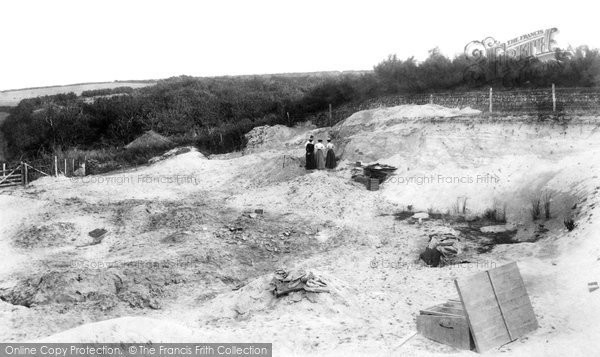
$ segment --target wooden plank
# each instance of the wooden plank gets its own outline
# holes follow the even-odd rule
[[[0,184],[5,183],[10,183],[19,182],[19,184],[22,180],[20,175],[17,177],[12,177],[0,178]]]
[[[417,331],[422,335],[434,341],[452,346],[456,348],[467,350],[471,350],[471,338],[468,325],[465,317],[455,317],[428,315],[417,315]]]
[[[0,184],[0,187],[6,187],[17,186],[21,184],[20,182],[16,183],[4,183]]]
[[[440,306],[436,306],[428,310],[440,312],[447,313],[460,316],[464,316],[465,315],[464,310],[461,305],[460,309],[456,307]]]
[[[425,315],[445,316],[454,317],[464,317],[464,315],[453,314],[451,313],[441,311],[431,310],[426,309],[424,310],[420,310],[420,314]]]
[[[459,301],[448,300],[447,302],[442,305],[442,306],[447,307],[459,309],[464,311],[463,308],[462,303],[463,302]]]
[[[492,348],[502,345],[511,341],[499,306],[487,272],[482,272],[473,275],[455,280],[455,284],[462,302],[473,337],[476,348],[479,353],[484,352]]]
[[[42,171],[41,170],[41,169],[36,168],[30,165],[25,163],[25,165],[34,170],[44,175],[49,176],[51,175]]]
[[[511,340],[514,340],[538,328],[538,324],[533,309],[517,264],[513,262],[509,264],[490,270],[489,275],[498,303],[503,315]]]

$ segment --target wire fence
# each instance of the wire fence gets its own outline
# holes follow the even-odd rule
[[[331,109],[327,108],[320,112],[305,116],[297,116],[289,114],[294,121],[310,120],[319,126],[328,126],[345,119],[357,111],[408,104],[434,104],[452,108],[461,107],[459,108],[469,107],[480,110],[484,113],[504,113],[518,115],[537,115],[600,114],[600,88],[568,88],[551,87],[545,88],[518,90],[495,90],[491,88],[475,91],[426,93],[422,94],[398,95],[392,95],[371,99],[358,104],[347,104]]]

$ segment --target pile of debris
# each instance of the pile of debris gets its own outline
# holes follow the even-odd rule
[[[376,163],[371,165],[365,166],[363,169],[365,175],[370,178],[377,178],[379,181],[379,183],[383,183],[387,178],[390,175],[398,169],[392,166],[383,164]]]
[[[270,284],[269,290],[277,297],[280,297],[296,291],[314,293],[319,293],[330,292],[326,282],[321,278],[311,272],[299,271],[288,271],[284,269],[279,269],[275,271],[274,276]]]
[[[420,259],[424,261],[428,266],[437,267],[442,263],[443,266],[449,264],[457,257],[461,250],[461,244],[460,240],[456,235],[448,233],[437,233],[429,236],[429,243],[424,252],[420,254]]]
[[[368,189],[373,190],[378,189],[379,185],[385,181],[397,168],[389,165],[381,164],[377,163],[365,166],[364,166],[359,162],[356,163],[356,168],[353,170],[352,179],[363,184],[367,185]],[[359,168],[363,168],[361,173]],[[377,187],[370,187],[375,186]]]

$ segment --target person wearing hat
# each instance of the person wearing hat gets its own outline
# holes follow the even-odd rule
[[[334,145],[331,141],[331,137],[327,139],[326,150],[326,160],[325,165],[327,169],[334,169],[336,165],[336,159],[334,149]]]
[[[325,147],[323,143],[322,144],[322,139],[319,139],[317,145],[316,143],[315,148],[316,168],[319,170],[325,169]]]
[[[311,135],[309,139],[306,143],[305,145],[306,153],[306,162],[305,166],[307,170],[312,170],[316,168],[316,164],[315,160],[314,151],[315,145],[313,141],[313,136]]]

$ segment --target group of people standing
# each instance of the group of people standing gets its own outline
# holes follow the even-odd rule
[[[309,170],[318,169],[318,170],[335,168],[336,164],[336,160],[334,150],[334,145],[331,141],[331,139],[327,139],[327,144],[323,145],[323,140],[319,139],[315,145],[314,141],[314,137],[311,135],[305,145],[306,151],[306,169]]]

